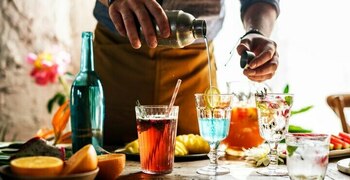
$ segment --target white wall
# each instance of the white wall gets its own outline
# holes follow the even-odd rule
[[[314,105],[313,109],[306,113],[295,116],[291,118],[291,124],[295,124],[312,129],[316,132],[331,133],[338,133],[341,129],[340,121],[326,103],[326,97],[331,94],[344,93],[350,92],[350,44],[350,20],[347,18],[350,17],[350,1],[344,0],[310,0],[306,1],[298,0],[282,1],[280,5],[281,12],[271,38],[277,42],[280,56],[280,62],[278,70],[273,79],[266,82],[273,87],[274,92],[281,92],[287,82],[290,86],[290,92],[295,95],[294,108],[295,110],[308,105]],[[226,0],[226,11],[227,15],[224,27],[215,41],[215,51],[218,62],[218,66],[219,86],[223,89],[227,80],[248,80],[242,75],[242,71],[239,67],[239,58],[236,53],[227,67],[223,65],[227,60],[230,50],[235,44],[237,40],[244,32],[239,15],[239,7],[240,5],[238,0]],[[233,40],[228,43],[228,39]]]
[[[34,136],[38,129],[46,127],[51,128],[51,121],[53,114],[49,114],[46,109],[46,103],[61,87],[56,84],[43,87],[36,85],[30,75],[31,67],[25,60],[26,55],[30,52],[39,52],[50,49],[55,45],[59,45],[71,54],[72,66],[70,71],[75,74],[78,69],[80,57],[81,35],[81,31],[93,31],[96,22],[92,14],[92,10],[96,0],[33,0],[29,1],[17,0],[1,0],[0,3],[0,95],[0,127],[7,127],[6,140],[26,140],[30,137]]]

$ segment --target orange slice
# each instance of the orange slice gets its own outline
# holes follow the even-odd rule
[[[212,86],[206,89],[204,94],[206,95],[205,98],[207,107],[213,108],[218,106],[220,102],[220,96],[212,96],[215,95],[220,94],[220,93],[219,89],[214,86]]]
[[[97,156],[96,152],[94,148],[91,144],[88,144],[75,153],[66,161],[65,166],[62,172],[62,175],[66,175],[70,174],[81,173],[91,171],[96,169],[98,160],[97,161]]]
[[[113,153],[111,154],[106,154],[97,156],[98,160],[98,164],[99,170],[98,174],[96,178],[99,179],[103,180],[108,179],[116,179],[122,172],[125,166],[126,158],[125,154]]]
[[[59,175],[63,168],[63,161],[60,159],[55,157],[43,156],[32,156],[30,157],[24,157],[15,159],[10,162],[10,167],[12,172],[19,175],[32,176],[55,176]]]

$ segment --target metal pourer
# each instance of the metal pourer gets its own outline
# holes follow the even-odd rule
[[[247,69],[248,65],[252,60],[253,59],[255,58],[255,54],[253,52],[249,51],[244,51],[241,56],[240,63],[241,68],[245,69],[246,67]]]

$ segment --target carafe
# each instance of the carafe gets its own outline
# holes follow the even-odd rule
[[[264,142],[260,135],[259,130],[257,111],[255,104],[254,94],[253,89],[252,83],[247,81],[235,81],[231,82],[227,83],[228,94],[234,94],[233,108],[231,113],[230,128],[229,134],[225,140],[220,144],[226,146],[226,153],[233,155],[241,155],[243,148],[246,149],[258,146]]]

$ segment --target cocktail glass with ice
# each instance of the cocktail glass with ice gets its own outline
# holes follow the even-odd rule
[[[293,94],[269,93],[262,93],[255,95],[257,110],[258,108],[258,113],[259,129],[260,135],[269,145],[270,149],[269,156],[270,162],[268,166],[257,171],[259,173],[265,175],[279,176],[280,175],[287,175],[287,170],[278,168],[278,155],[277,150],[279,142],[284,139],[286,134],[288,130],[288,123],[291,112],[291,109],[293,101]]]
[[[294,134],[290,133],[286,135],[287,155],[287,164],[288,174],[292,180],[303,179],[310,179],[321,180],[325,178],[328,162],[329,146],[330,136],[326,134],[315,134],[307,133],[303,134],[299,133]]]

